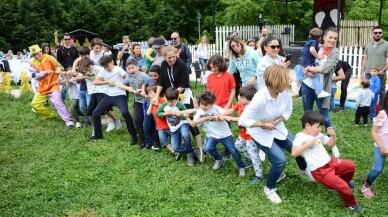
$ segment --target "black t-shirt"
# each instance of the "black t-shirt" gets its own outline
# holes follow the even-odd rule
[[[126,64],[128,57],[129,59],[130,54],[130,50],[128,49],[124,51],[122,58],[122,63],[121,67],[125,70],[126,70]],[[120,50],[121,52],[121,49]]]
[[[79,57],[78,50],[73,46],[72,46],[69,48],[67,48],[61,45],[58,49],[57,52],[57,59],[59,63],[63,66],[65,70],[70,67],[72,67],[75,60],[76,59]]]
[[[170,87],[179,88],[177,87],[188,88],[190,87],[189,80],[189,75],[187,71],[187,68],[185,64],[182,60],[178,59],[177,59],[174,65],[171,68],[168,64],[167,61],[164,60],[161,65],[161,70],[159,79],[157,85],[163,87],[163,91],[165,91]]]

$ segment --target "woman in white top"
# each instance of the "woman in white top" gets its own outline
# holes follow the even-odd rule
[[[209,59],[209,47],[208,40],[206,36],[202,36],[201,43],[198,45],[197,50],[197,54],[199,58],[199,62],[201,66],[202,70],[206,64],[208,59]]]
[[[284,58],[278,54],[282,46],[279,39],[269,36],[263,41],[261,49],[264,56],[263,57],[258,64],[256,70],[257,85],[258,89],[262,88],[264,85],[263,75],[265,70],[271,65],[273,64],[280,65],[285,68],[287,68],[290,63],[290,61],[285,62],[285,58]]]
[[[254,142],[268,157],[271,163],[271,167],[268,174],[267,184],[264,188],[264,192],[273,203],[281,203],[281,198],[277,195],[275,186],[286,164],[286,158],[283,149],[291,152],[292,146],[293,136],[284,125],[284,121],[290,117],[292,112],[292,97],[288,90],[289,86],[289,77],[287,69],[279,65],[274,64],[268,67],[264,73],[264,77],[265,86],[256,93],[251,102],[245,109],[240,117],[238,124],[243,127],[247,127],[247,131],[252,137]],[[296,158],[300,171],[305,171],[306,167],[306,163],[302,157]]]

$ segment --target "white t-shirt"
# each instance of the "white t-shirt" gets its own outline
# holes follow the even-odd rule
[[[171,124],[169,120],[169,117],[166,117],[167,123],[171,132],[175,132],[176,131],[180,128],[182,124],[187,123],[189,123],[185,120],[180,120],[178,124],[174,125]],[[172,106],[166,105],[163,110],[163,112],[178,111],[180,111],[176,105],[174,106]],[[180,103],[182,102],[178,102],[176,103]],[[177,118],[179,118],[178,116]]]
[[[94,84],[94,80],[85,79],[86,84],[87,86],[88,94],[103,93],[105,93],[108,85],[96,85]],[[94,77],[104,70],[102,67],[95,65],[94,64],[93,71],[92,69],[91,74],[93,74]]]
[[[302,132],[296,134],[295,139],[293,143],[294,146],[301,146],[305,143],[312,140],[316,140],[316,144],[315,145],[310,147],[303,152],[301,156],[304,157],[307,164],[307,170],[309,171],[313,171],[329,163],[330,159],[331,159],[325,148],[322,144],[327,144],[327,143],[330,139],[329,137],[320,133],[315,137],[306,134]]]
[[[202,126],[204,131],[205,131],[207,137],[211,137],[216,139],[220,139],[225,138],[232,135],[230,128],[226,121],[207,121],[197,126]],[[195,115],[193,120],[197,120],[203,117],[211,116],[215,116],[220,114],[224,112],[225,110],[217,105],[213,105],[213,107],[212,107],[207,111],[206,112],[201,109],[198,110]]]
[[[94,54],[96,53],[92,50],[89,55],[90,59],[94,62],[94,66],[95,65],[101,66],[100,65],[99,61],[101,57],[105,55],[105,52],[104,51],[100,51],[100,53],[98,54]]]
[[[118,84],[123,82],[124,80],[124,76],[126,73],[123,69],[115,65],[111,72],[109,72],[104,69],[103,68],[97,76],[101,77],[105,81],[107,81],[111,79],[114,79],[116,85],[115,86],[107,85],[105,94],[106,93],[109,96],[113,96],[126,95],[126,94],[125,90],[119,89],[117,86]]]

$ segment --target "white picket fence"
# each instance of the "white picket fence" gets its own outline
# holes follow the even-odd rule
[[[355,78],[360,78],[361,74],[361,65],[363,57],[363,47],[340,47],[339,49],[340,55],[339,59],[344,61],[348,62],[351,67],[352,65],[353,70],[352,77]]]

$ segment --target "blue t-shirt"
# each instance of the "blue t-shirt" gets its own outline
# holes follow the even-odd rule
[[[304,77],[304,73],[301,65],[299,64],[297,65],[296,65],[294,69],[296,73],[296,79],[298,80],[302,80]]]
[[[303,67],[314,66],[315,66],[315,57],[311,54],[310,49],[310,47],[314,47],[317,52],[318,52],[318,42],[317,40],[313,38],[309,38],[304,46],[302,50],[301,64]]]

